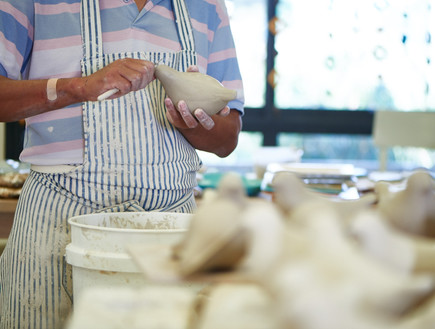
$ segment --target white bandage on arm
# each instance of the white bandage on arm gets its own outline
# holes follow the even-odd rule
[[[47,99],[51,101],[53,101],[57,99],[57,94],[56,87],[58,78],[50,78],[47,83],[47,91],[46,89],[47,95]]]

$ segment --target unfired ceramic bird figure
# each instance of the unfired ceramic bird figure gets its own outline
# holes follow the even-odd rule
[[[192,112],[199,108],[203,109],[207,114],[211,115],[215,114],[221,110],[232,100],[236,98],[238,92],[226,88],[217,80],[210,76],[199,72],[181,72],[173,69],[165,65],[157,65],[155,71],[156,78],[160,80],[166,92],[176,107],[180,100],[184,100],[189,108]]]
[[[393,225],[408,233],[432,237],[435,237],[435,182],[431,175],[427,172],[423,171],[417,171],[410,175],[407,180],[405,188],[397,191],[393,190],[391,183],[383,182],[378,182],[375,186],[375,192],[378,198],[377,210]]]
[[[403,316],[401,320],[390,328],[401,329],[433,329],[435,321],[435,296],[432,296],[428,301],[424,303],[413,312],[407,316]]]
[[[241,271],[248,276],[254,279],[262,278],[282,259],[286,237],[285,232],[285,222],[279,209],[272,203],[266,200],[249,200],[248,204],[241,214],[241,225],[247,236],[246,253],[240,263],[237,267],[237,271]]]
[[[173,248],[174,257],[179,259],[179,271],[182,276],[187,276],[213,270],[227,270],[235,267],[240,261],[245,254],[247,246],[247,235],[246,231],[242,226],[241,215],[246,207],[246,191],[240,175],[233,173],[226,173],[219,182],[216,191],[209,195],[204,203],[199,205],[192,217],[188,231],[185,237],[181,242]]]
[[[361,323],[376,323],[378,317],[386,316],[396,318],[414,306],[421,300],[432,292],[433,286],[432,276],[418,276],[404,275],[383,265],[364,255],[349,237],[345,233],[340,224],[340,217],[332,206],[327,206],[322,202],[309,202],[300,207],[293,213],[291,223],[305,223],[298,226],[297,234],[304,237],[306,244],[306,252],[297,257],[288,259],[282,259],[279,266],[272,271],[264,280],[264,284],[277,299],[277,307],[282,309],[283,314],[290,314],[290,322],[293,309],[300,310],[293,313],[294,319],[302,313],[301,307],[305,307],[305,316],[315,317],[318,311],[320,315],[324,310],[321,305],[326,306],[338,317],[342,311],[343,319],[336,319],[337,328],[347,328],[337,324],[344,323],[348,325],[353,321]],[[310,297],[313,304],[299,304],[300,299],[304,299],[308,302]],[[314,326],[308,328],[330,328],[317,323],[319,327]],[[311,319],[301,319],[302,322],[310,323]],[[379,328],[389,328],[384,326],[379,324]],[[350,319],[344,318],[351,315]],[[327,300],[330,304],[324,304]],[[360,328],[371,328],[368,326]]]
[[[222,198],[226,198],[231,200],[234,202],[238,203],[242,206],[244,206],[247,200],[247,193],[243,181],[242,177],[240,174],[233,172],[228,172],[223,175],[218,183],[217,189],[217,193],[218,197]]]
[[[360,248],[371,257],[392,268],[403,274],[422,273],[433,275],[435,274],[435,239],[409,234],[392,225],[386,220],[382,216],[378,211],[373,209],[361,212],[353,219],[350,230],[352,234],[356,239]]]
[[[376,201],[376,196],[373,194],[368,194],[356,200],[344,200],[333,197],[327,197],[309,189],[296,174],[288,172],[278,172],[273,179],[272,184],[274,192],[274,201],[283,212],[288,216],[299,206],[303,205],[304,203],[313,201],[320,202],[324,202],[336,208],[336,209],[342,218],[347,219],[359,211],[373,206]]]
[[[191,222],[185,237],[181,242],[174,250],[175,255],[179,262],[179,271],[182,276],[186,276],[214,270],[227,270],[233,268],[239,261],[243,257],[245,249],[245,235],[240,230],[240,223],[239,219],[241,212],[241,208],[236,204],[227,199],[218,199],[202,207],[198,207],[197,211],[193,214]]]

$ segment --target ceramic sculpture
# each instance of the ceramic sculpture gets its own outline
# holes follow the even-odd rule
[[[397,319],[432,293],[434,285],[432,275],[404,275],[372,259],[363,253],[342,228],[340,216],[335,208],[322,202],[308,202],[294,211],[288,229],[294,230],[293,235],[301,237],[305,242],[305,249],[301,249],[301,254],[288,258],[283,258],[275,268],[264,278],[263,283],[276,299],[277,307],[281,312],[284,321],[295,321],[303,328],[349,328],[350,323],[361,323],[361,328],[367,328],[379,321],[380,326],[372,326],[378,328],[387,328],[379,318],[391,318]],[[322,318],[322,314],[326,317],[330,316],[331,326],[324,326],[326,322],[318,321],[314,324],[315,317]]]
[[[237,271],[250,278],[257,278],[262,276],[279,258],[283,248],[284,236],[284,223],[280,212],[274,204],[265,200],[251,199],[247,197],[242,178],[239,174],[229,172],[224,175],[219,182],[216,191],[207,197],[206,202],[201,204],[193,216],[190,227],[184,240],[174,250],[174,255],[179,258],[181,276],[188,276],[193,274],[215,270],[232,270]]]
[[[431,237],[435,237],[435,181],[429,173],[424,171],[416,171],[409,176],[406,182],[405,188],[395,190],[392,183],[384,182],[378,182],[375,186],[375,192],[378,198],[378,202],[377,207],[380,212],[391,224],[407,233]]]
[[[255,280],[264,277],[268,271],[269,271],[282,259],[286,237],[285,223],[279,210],[274,204],[264,200],[250,200],[240,216],[241,228],[245,233],[247,237],[245,254],[237,266],[236,270]]]
[[[221,180],[218,185],[216,192],[209,196],[205,204],[199,206],[193,216],[186,236],[180,244],[174,247],[174,257],[179,260],[179,271],[182,276],[188,276],[203,272],[218,270],[228,270],[234,268],[244,256],[246,252],[247,237],[246,232],[241,225],[241,214],[245,206],[246,193],[240,176],[233,173],[227,173]]]
[[[189,108],[192,112],[199,108],[203,109],[208,115],[214,115],[225,107],[229,101],[234,100],[237,95],[236,91],[225,88],[219,81],[208,75],[198,72],[180,72],[165,65],[157,65],[155,71],[156,78],[160,81],[169,97],[176,107],[180,100],[184,100]]]
[[[245,251],[244,243],[245,239],[243,232],[240,232],[238,223],[241,210],[238,206],[229,200],[221,199],[209,204],[205,207],[199,207],[192,218],[191,224],[185,238],[182,242],[174,251],[174,256],[179,259],[179,271],[182,276],[189,276],[198,273],[217,270],[229,270],[234,267],[243,256]]]
[[[283,212],[286,217],[290,216],[293,210],[307,202],[315,201],[319,202],[323,202],[336,208],[336,209],[343,219],[347,219],[352,216],[357,212],[364,209],[369,208],[374,205],[377,199],[375,194],[367,194],[356,200],[344,200],[337,198],[324,196],[316,192],[309,189],[296,174],[289,172],[278,172],[274,177],[272,181],[272,185],[274,192],[274,201]]]
[[[392,225],[389,221],[385,220],[379,212],[374,210],[359,213],[353,221],[351,229],[352,236],[356,238],[360,246],[370,257],[390,266],[396,270],[404,274],[417,273],[435,274],[435,239],[407,233]]]

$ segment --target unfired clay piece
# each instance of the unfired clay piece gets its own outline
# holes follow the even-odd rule
[[[192,218],[188,231],[185,238],[179,245],[175,246],[174,254],[179,260],[180,275],[187,276],[201,272],[234,268],[244,256],[246,251],[247,239],[246,231],[241,225],[241,214],[245,206],[246,192],[241,177],[234,173],[227,173],[221,180],[218,185],[216,193],[212,193],[208,198],[205,203],[198,207]]]
[[[407,181],[404,189],[392,190],[392,184],[387,182],[378,182],[375,186],[375,192],[379,200],[377,207],[383,216],[393,225],[407,233],[431,237],[435,237],[435,182],[431,175],[424,171],[417,171],[410,175]]]
[[[418,273],[435,274],[435,239],[429,238],[406,233],[391,224],[386,220],[382,216],[377,210],[370,210],[360,213],[354,218],[351,230],[352,234],[358,241],[360,246],[368,255],[374,259],[378,259],[381,263],[386,264],[404,274]]]
[[[243,236],[239,231],[238,218],[240,216],[241,210],[237,205],[228,200],[217,200],[204,207],[199,207],[192,218],[190,227],[183,241],[177,248],[177,256],[179,259],[179,265],[180,275],[187,276],[200,272],[205,272],[213,270],[231,269],[243,255],[244,251]]]
[[[176,107],[180,100],[184,100],[192,113],[199,108],[203,109],[208,115],[214,115],[225,107],[229,101],[234,100],[237,95],[236,91],[225,88],[219,81],[208,75],[198,72],[180,72],[165,65],[158,65],[155,70],[155,75],[161,82],[166,92]]]
[[[248,199],[240,174],[228,172],[222,177],[215,193],[207,198],[205,203],[200,204],[192,219],[191,224],[186,236],[181,245],[177,246],[176,252],[180,260],[180,271],[183,276],[216,269],[236,270],[243,273],[248,277],[257,278],[262,276],[277,260],[280,255],[284,238],[284,226],[282,217],[277,207],[273,204],[265,200]]]
[[[272,184],[274,191],[274,201],[277,205],[284,213],[287,216],[291,215],[291,212],[305,203],[314,201],[323,202],[334,207],[342,217],[343,219],[347,219],[359,211],[371,207],[378,200],[374,194],[367,194],[356,200],[344,200],[336,198],[324,196],[314,191],[309,190],[309,189],[296,174],[289,172],[279,172],[273,177]]]
[[[263,284],[269,288],[275,297],[284,317],[289,316],[288,321],[295,321],[298,317],[302,316],[301,307],[305,307],[303,318],[299,318],[300,322],[311,321],[309,314],[315,317],[328,316],[337,321],[337,325],[323,328],[346,328],[346,326],[339,326],[339,322],[355,321],[353,322],[373,321],[379,316],[397,317],[416,305],[420,301],[432,292],[433,284],[432,276],[407,276],[379,263],[368,257],[354,244],[340,224],[340,217],[335,208],[322,202],[308,202],[297,209],[292,215],[292,219],[288,228],[295,231],[294,235],[302,237],[305,241],[305,251],[298,256],[282,259],[277,267],[268,275],[264,277]],[[316,298],[311,300],[312,304],[307,304],[309,298]],[[320,321],[317,328],[322,328]]]
[[[212,286],[203,307],[203,311],[200,315],[200,320],[197,329],[272,329],[277,329],[275,311],[272,307],[269,297],[260,286],[253,284],[234,284],[223,283]]]
[[[435,302],[430,303],[429,308],[421,315],[413,317],[414,312],[434,291],[433,269],[434,250],[432,240],[413,236],[397,229],[382,217],[386,214],[373,205],[379,194],[357,201],[334,201],[308,189],[295,174],[285,173],[276,175],[275,186],[275,198],[273,203],[262,200],[252,200],[246,197],[240,177],[233,174],[225,176],[218,187],[196,211],[192,225],[180,250],[180,274],[186,275],[204,272],[217,267],[225,267],[230,271],[247,273],[249,278],[261,285],[271,294],[273,306],[278,312],[277,319],[280,323],[275,329],[370,329],[374,328],[429,329],[435,316]],[[398,195],[385,194],[378,199],[391,206],[389,197]],[[412,208],[412,204],[400,199],[404,206]],[[425,210],[426,215],[431,213],[430,207]],[[342,225],[345,217],[347,225]]]

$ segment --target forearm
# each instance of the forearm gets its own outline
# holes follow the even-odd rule
[[[4,77],[0,77],[0,121],[5,122],[16,121],[39,114],[61,108],[84,100],[83,86],[83,82],[81,78],[58,79],[56,89],[57,99],[52,101],[47,98],[47,79],[37,80],[12,80]]]
[[[210,130],[206,130],[201,124],[192,129],[179,129],[183,135],[196,149],[213,153],[220,157],[226,157],[236,148],[240,131],[241,131],[242,125],[240,114],[237,110],[231,110],[231,112],[228,116],[224,117],[214,114],[213,119],[215,123],[214,127]]]
[[[116,89],[119,91],[109,98],[117,98],[130,92],[145,88],[148,83],[154,79],[154,63],[147,61],[137,59],[125,58],[116,61],[87,77],[59,79],[56,87],[57,99],[50,101],[47,96],[47,80],[13,80],[0,76],[0,121],[15,121],[53,110],[62,108],[72,104],[87,101],[96,101],[99,95],[111,89]]]

